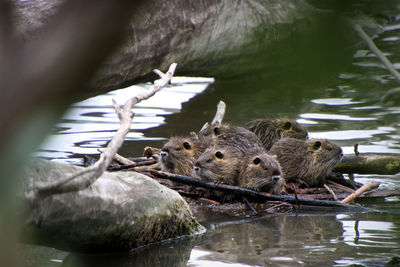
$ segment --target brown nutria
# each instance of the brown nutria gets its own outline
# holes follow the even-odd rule
[[[285,183],[283,177],[281,177],[281,169],[279,164],[277,160],[272,156],[266,153],[264,149],[259,147],[250,149],[245,153],[242,163],[241,170],[239,177],[239,186],[252,189],[261,191],[273,194],[280,194],[283,192]]]
[[[305,140],[308,138],[308,134],[305,128],[304,128],[294,120],[289,119],[285,118],[280,118],[276,119],[259,119],[253,120],[247,123],[245,127],[249,130],[255,133],[262,143],[264,148],[268,151],[272,146],[276,142],[282,138],[287,137]]]
[[[280,164],[283,176],[286,181],[293,181],[298,179],[304,182],[311,187],[319,186],[324,184],[327,175],[340,160],[342,156],[342,149],[334,143],[324,139],[317,139],[301,140],[293,138],[284,138],[274,144],[269,152],[271,154],[277,156],[277,159]]]
[[[203,129],[199,133],[198,138],[202,140],[208,140],[208,142],[214,142],[218,146],[233,146],[244,152],[248,149],[253,147],[262,146],[262,144],[257,136],[252,132],[242,127],[229,125],[230,124],[212,124]]]
[[[195,175],[204,180],[222,182],[232,185],[238,185],[238,178],[240,170],[241,162],[243,154],[240,150],[233,146],[213,146],[206,149],[204,153],[200,155],[196,162],[195,162],[193,170]]]
[[[191,176],[192,172],[193,166],[196,160],[204,151],[208,145],[202,141],[187,137],[172,137],[163,147],[160,152],[161,164],[161,170],[181,175]]]

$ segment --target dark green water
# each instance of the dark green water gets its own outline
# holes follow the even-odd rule
[[[291,117],[303,124],[313,137],[330,139],[341,146],[346,154],[352,153],[354,144],[358,143],[360,153],[400,153],[400,101],[394,97],[384,104],[380,99],[389,90],[400,86],[360,40],[346,49],[348,57],[339,67],[337,72],[324,71],[324,66],[315,69],[314,80],[293,78],[293,71],[286,73],[258,73],[235,79],[196,82],[192,80],[181,83],[176,82],[161,96],[137,107],[133,130],[119,153],[126,156],[139,156],[146,145],[159,147],[172,135],[184,135],[200,129],[204,122],[212,119],[219,99],[227,103],[225,121],[241,125],[251,119],[262,117]],[[178,240],[149,246],[128,254],[106,255],[78,255],[38,246],[30,246],[23,249],[28,265],[45,266],[184,266],[237,266],[256,265],[289,266],[400,266],[400,201],[398,197],[358,201],[362,205],[378,210],[377,212],[349,214],[303,213],[284,215],[273,215],[255,218],[215,218],[212,214],[203,222],[208,230],[204,235],[190,239]],[[112,97],[124,99],[125,91],[117,91],[75,104],[57,128],[51,140],[44,144],[40,155],[77,163],[83,154],[95,154],[98,147],[102,147],[112,135],[118,124],[111,109],[110,101]],[[388,56],[391,61],[400,69],[400,28],[399,15],[386,12],[386,25],[375,37],[375,42]],[[400,175],[356,175],[356,180],[363,183],[374,181],[382,181],[381,188],[400,190]],[[139,89],[149,85],[139,85]],[[287,66],[292,69],[300,66]]]

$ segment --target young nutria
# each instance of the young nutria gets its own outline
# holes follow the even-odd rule
[[[276,159],[272,156],[268,154],[261,148],[252,148],[246,152],[242,164],[241,171],[239,177],[239,186],[242,187],[253,189],[273,194],[281,194],[284,189],[285,182],[283,178],[281,178],[281,169],[279,164]]]
[[[311,187],[320,186],[324,184],[327,175],[340,160],[342,156],[342,149],[335,144],[327,140],[321,139],[317,139],[301,140],[293,138],[284,138],[274,144],[269,152],[271,154],[277,156],[277,159],[280,164],[283,176],[286,181],[292,181],[298,179],[304,182]]]
[[[196,162],[195,162],[193,170],[195,175],[204,180],[212,180],[232,185],[238,185],[238,178],[240,170],[241,162],[243,154],[240,150],[233,146],[213,146],[206,149],[204,153],[200,155]]]
[[[276,119],[258,119],[248,122],[245,127],[256,134],[256,135],[260,140],[263,144],[263,146],[268,152],[274,143],[283,138],[287,137],[305,140],[308,138],[308,134],[306,130],[299,124],[295,121],[290,119],[284,118],[280,118]]]
[[[208,140],[208,142],[214,142],[218,146],[233,146],[244,152],[248,149],[253,147],[262,146],[262,144],[257,136],[252,132],[242,127],[229,125],[230,124],[214,124],[208,126],[204,129],[199,132],[198,137],[201,140]]]
[[[198,157],[202,154],[208,145],[205,142],[186,137],[172,137],[163,147],[160,152],[161,162],[161,170],[181,175],[191,176],[192,172],[193,166]]]

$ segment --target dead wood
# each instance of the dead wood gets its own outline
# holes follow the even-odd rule
[[[194,186],[199,187],[207,188],[232,194],[243,197],[244,196],[250,201],[260,202],[273,201],[277,201],[286,202],[292,204],[315,206],[328,207],[332,207],[336,208],[340,210],[353,211],[366,211],[369,210],[360,206],[344,204],[339,202],[326,200],[320,200],[310,199],[302,197],[297,197],[297,201],[294,196],[280,195],[268,195],[248,189],[235,186],[217,184],[213,182],[206,181],[200,180],[192,177],[177,175],[159,171],[153,170],[149,172],[155,176],[159,178],[168,179],[172,181]]]
[[[359,196],[363,193],[365,192],[376,188],[379,187],[380,183],[381,182],[373,182],[362,186],[362,187],[358,189],[350,195],[340,202],[345,204],[350,202],[357,198]]]
[[[335,193],[328,185],[324,184],[324,188],[328,190],[328,191],[332,196],[335,201],[339,200],[338,199]]]
[[[355,24],[353,28],[358,34],[367,44],[370,49],[383,64],[390,73],[391,73],[398,83],[400,83],[400,74],[393,65],[383,53],[375,44],[371,38],[366,34],[360,25],[356,24]]]
[[[138,95],[133,97],[127,101],[121,109],[113,99],[113,105],[120,121],[120,127],[112,139],[108,144],[106,149],[101,155],[99,159],[95,164],[64,179],[51,184],[36,185],[35,191],[32,196],[33,198],[37,194],[44,197],[55,194],[78,191],[88,187],[99,177],[102,175],[113,159],[115,154],[123,143],[128,132],[130,131],[131,123],[134,114],[131,110],[133,106],[141,101],[149,98],[169,83],[175,71],[177,64],[173,63],[166,74],[165,74],[158,70],[153,70],[160,78],[159,80],[155,81],[152,87]]]
[[[392,175],[400,172],[400,155],[396,155],[394,154],[390,155],[386,154],[362,154],[364,155],[353,156],[344,156],[341,161],[341,162],[337,164],[333,170],[334,172],[347,173],[370,174],[379,174]]]

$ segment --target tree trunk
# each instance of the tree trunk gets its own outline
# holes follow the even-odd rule
[[[343,38],[337,38],[335,31],[331,30],[332,25],[340,24],[338,17],[334,23],[330,23],[331,13],[326,13],[321,18],[320,13],[304,2],[295,0],[267,1],[240,1],[212,0],[192,1],[178,0],[162,1],[150,1],[134,14],[128,27],[128,35],[123,45],[106,62],[91,83],[91,89],[94,94],[100,93],[139,81],[148,80],[151,70],[156,66],[161,69],[166,69],[171,62],[179,63],[178,75],[225,77],[249,73],[269,65],[274,71],[280,67],[289,68],[288,62],[304,60],[297,58],[298,54],[308,54],[307,49],[317,54],[319,50],[329,49],[337,44],[336,49],[344,45]],[[16,1],[18,32],[27,40],[37,33],[51,15],[55,13],[62,0]],[[297,40],[289,39],[298,33]],[[287,51],[282,52],[282,47],[287,47]],[[310,39],[318,34],[319,38]],[[329,65],[326,61],[324,65]]]

